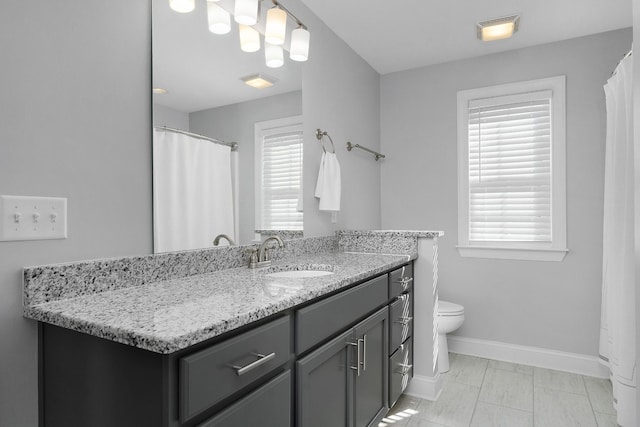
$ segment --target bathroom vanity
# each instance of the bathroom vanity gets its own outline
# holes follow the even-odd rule
[[[290,426],[354,426],[377,425],[405,388],[413,374],[413,263],[418,253],[356,253],[333,250],[280,259],[271,267],[253,270],[241,267],[121,286],[119,280],[111,290],[100,290],[68,297],[38,302],[62,291],[61,282],[74,289],[68,278],[88,267],[77,265],[25,268],[25,316],[39,320],[41,414],[45,426],[246,426],[259,425]],[[112,268],[131,276],[131,268],[108,260],[94,270],[94,275],[102,278],[114,275]],[[314,277],[278,277],[275,273],[294,270],[322,271],[327,274]],[[105,284],[93,278],[94,287],[101,288]]]

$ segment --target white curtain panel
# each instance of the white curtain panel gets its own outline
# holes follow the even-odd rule
[[[154,225],[154,249],[155,253],[212,247],[215,236],[223,233],[235,239],[233,194],[232,185],[230,147],[170,131],[155,130],[153,141]]]
[[[607,119],[605,170],[603,241],[603,282],[600,339],[600,357],[607,365],[610,371],[618,417],[618,424],[624,427],[636,426],[636,343],[634,249],[634,175],[632,97],[632,58],[627,56],[619,65],[604,87],[606,99]]]

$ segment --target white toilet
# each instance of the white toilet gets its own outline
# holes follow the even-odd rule
[[[446,301],[440,300],[438,302],[438,325],[437,329],[438,335],[438,364],[440,374],[450,370],[447,338],[447,334],[456,330],[464,323],[464,307],[461,305]]]

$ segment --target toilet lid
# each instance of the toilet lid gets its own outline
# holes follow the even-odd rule
[[[453,303],[447,301],[439,300],[438,305],[438,314],[444,316],[449,316],[463,314],[464,312],[464,307],[458,304]]]

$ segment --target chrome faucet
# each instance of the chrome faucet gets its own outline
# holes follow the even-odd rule
[[[224,234],[220,234],[216,236],[213,242],[214,247],[215,246],[218,246],[222,238],[226,239],[229,243],[229,245],[235,245],[234,241],[228,235]]]
[[[284,248],[285,246],[284,242],[278,235],[274,235],[267,238],[263,241],[258,250],[253,250],[250,257],[249,268],[254,268],[265,267],[271,265],[271,260],[269,256],[267,244],[272,240],[275,240],[278,244],[278,248]]]

